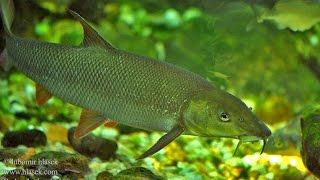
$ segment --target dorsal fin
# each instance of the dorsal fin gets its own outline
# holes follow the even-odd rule
[[[84,46],[97,46],[102,47],[108,50],[113,50],[115,49],[110,43],[105,40],[91,27],[86,20],[77,13],[71,10],[68,10],[68,12],[78,20],[81,24],[83,28],[84,32],[84,38],[82,44]]]

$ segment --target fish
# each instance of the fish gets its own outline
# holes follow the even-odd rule
[[[237,97],[217,87],[199,75],[172,64],[118,49],[101,37],[93,27],[82,17],[71,9],[67,11],[82,24],[84,35],[83,43],[77,46],[50,43],[23,38],[15,36],[11,30],[14,13],[13,2],[9,0],[1,0],[1,9],[6,35],[6,63],[16,68],[36,83],[36,100],[39,105],[43,105],[53,96],[57,97],[76,106],[83,108],[78,125],[74,133],[75,138],[82,138],[99,126],[107,123],[109,127],[117,124],[117,123],[149,131],[157,131],[165,133],[157,142],[137,159],[142,159],[152,155],[163,148],[182,134],[187,135],[214,137],[226,137],[240,139],[240,142],[264,140],[270,136],[271,132],[265,123],[257,118],[250,109]]]
[[[319,178],[320,178],[320,107],[319,105],[314,107],[310,108],[303,113],[303,115],[300,120],[301,121],[302,143],[301,156],[304,164],[307,168],[312,173]]]
[[[300,156],[301,144],[301,133],[300,122],[299,118],[295,118],[291,120],[285,126],[278,129],[274,131],[270,137],[268,139],[264,152],[268,154],[280,155],[295,156]]]

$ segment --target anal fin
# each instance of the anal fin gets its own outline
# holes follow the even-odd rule
[[[43,88],[40,84],[36,84],[36,101],[39,106],[40,106],[46,103],[52,96],[52,94]]]
[[[170,143],[180,135],[184,132],[184,128],[181,125],[177,125],[171,129],[168,133],[163,136],[149,149],[138,158],[136,159],[143,159],[154,154],[159,151]]]
[[[108,120],[99,114],[96,113],[89,110],[84,110],[86,109],[82,110],[79,123],[75,130],[74,135],[75,138],[81,138],[85,136],[95,129],[101,125],[105,123],[105,121],[109,121]]]

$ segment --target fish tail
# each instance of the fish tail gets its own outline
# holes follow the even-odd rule
[[[11,28],[12,23],[14,18],[14,5],[12,0],[0,0],[1,12],[1,17],[3,22],[4,28],[5,31],[7,35],[12,35]]]

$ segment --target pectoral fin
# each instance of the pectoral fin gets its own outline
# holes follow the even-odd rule
[[[170,143],[180,135],[184,132],[184,128],[180,125],[177,125],[166,134],[159,139],[155,145],[154,145],[139,157],[138,159],[142,159],[145,158],[154,154],[166,146]]]
[[[36,101],[39,106],[40,106],[46,103],[52,96],[52,94],[43,88],[40,84],[36,84]]]
[[[104,124],[107,119],[100,115],[89,110],[82,110],[79,123],[75,130],[74,135],[75,138],[80,138],[85,136],[98,127],[103,124]]]

